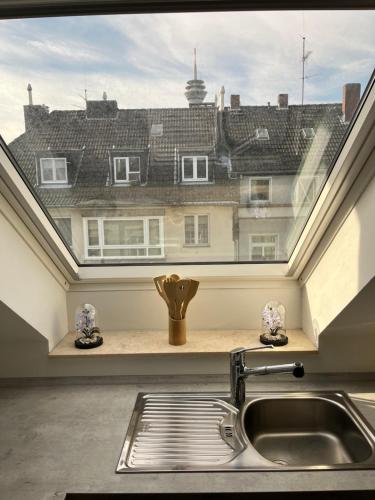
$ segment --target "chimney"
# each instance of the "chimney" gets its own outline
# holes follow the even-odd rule
[[[281,109],[288,109],[288,94],[279,94],[278,97],[278,108]]]
[[[240,109],[240,95],[231,95],[230,97],[230,101],[231,109]]]
[[[104,99],[100,101],[98,100],[86,100],[86,117],[89,119],[113,119],[117,118],[118,114],[118,109],[117,100],[112,100]]]
[[[361,87],[360,83],[349,83],[344,85],[343,90],[342,107],[343,117],[343,121],[348,124],[351,121],[360,101]]]
[[[33,105],[32,91],[32,87],[30,83],[29,83],[27,87],[28,94],[29,100],[29,105]]]

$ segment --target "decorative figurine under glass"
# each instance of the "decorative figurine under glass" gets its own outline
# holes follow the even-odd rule
[[[76,310],[76,334],[75,347],[82,349],[88,349],[97,347],[103,344],[103,339],[100,333],[100,329],[96,326],[97,316],[96,310],[94,306],[90,304],[81,304]]]
[[[260,340],[263,344],[267,345],[282,346],[288,344],[288,337],[286,336],[285,321],[285,307],[277,301],[270,301],[265,306],[262,312],[262,328],[263,332],[260,336]]]

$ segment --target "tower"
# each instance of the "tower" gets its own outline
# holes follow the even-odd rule
[[[206,96],[207,92],[205,89],[205,84],[203,80],[197,79],[197,71],[196,54],[196,50],[194,47],[193,66],[193,79],[188,81],[187,83],[185,95],[190,105],[202,104],[204,99]]]

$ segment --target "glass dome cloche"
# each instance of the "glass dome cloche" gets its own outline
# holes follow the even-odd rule
[[[285,307],[280,303],[276,301],[269,301],[264,307],[262,313],[262,333],[260,336],[260,340],[263,344],[267,345],[282,346],[288,344],[288,337],[286,336],[285,319]]]
[[[103,344],[103,338],[100,334],[100,330],[97,325],[98,317],[97,312],[94,306],[90,304],[82,304],[76,308],[75,316],[76,336],[75,345],[77,348],[86,349],[97,347]]]

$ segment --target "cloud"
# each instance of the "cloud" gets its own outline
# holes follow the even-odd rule
[[[289,93],[291,103],[300,103],[302,34],[306,35],[306,48],[312,51],[306,66],[306,102],[340,101],[342,84],[353,81],[367,82],[374,65],[375,31],[375,12],[298,12],[273,12],[201,13],[101,16],[0,21],[0,60],[1,82],[0,121],[3,134],[9,141],[23,129],[22,105],[27,101],[26,85],[30,80],[34,89],[34,102],[47,104],[52,109],[72,109],[85,106],[80,94],[87,88],[89,98],[100,98],[104,90],[123,107],[139,108],[146,107],[187,106],[184,91],[186,81],[192,77],[192,48],[198,48],[198,76],[205,80],[210,102],[221,85],[225,85],[227,97],[230,93],[240,93],[242,104],[266,104],[267,100],[275,104],[277,93]]]

